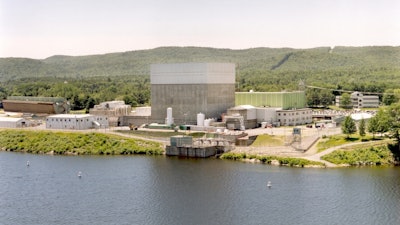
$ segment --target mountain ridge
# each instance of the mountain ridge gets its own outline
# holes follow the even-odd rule
[[[80,56],[56,55],[44,59],[16,58],[0,58],[0,81],[31,77],[61,77],[70,78],[104,76],[149,75],[150,64],[161,63],[204,62],[228,62],[236,64],[238,74],[249,74],[255,71],[265,74],[273,71],[302,72],[315,73],[321,71],[354,70],[363,70],[367,69],[376,70],[394,70],[399,77],[400,63],[400,46],[375,46],[353,47],[337,46],[333,48],[329,47],[320,47],[304,49],[288,48],[274,48],[262,47],[236,50],[231,49],[204,47],[181,47],[168,46],[151,49]]]

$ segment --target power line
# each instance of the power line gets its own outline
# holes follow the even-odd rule
[[[325,90],[329,90],[333,91],[342,92],[350,93],[357,92],[364,94],[369,94],[382,95],[385,93],[377,92],[369,92],[357,91],[343,90],[339,89],[335,89],[320,87],[308,85],[303,85],[308,88],[309,88]],[[393,93],[386,93],[389,94],[395,94]]]

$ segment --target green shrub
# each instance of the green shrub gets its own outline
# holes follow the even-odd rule
[[[271,164],[272,160],[278,160],[280,164],[281,165],[303,167],[307,165],[311,165],[324,166],[324,164],[320,162],[311,161],[306,159],[294,158],[285,157],[269,156],[262,155],[258,156],[254,155],[247,155],[244,153],[235,153],[229,152],[221,155],[220,159],[235,160],[242,160],[247,158],[250,159],[256,158],[257,159],[262,163]]]
[[[338,150],[326,155],[322,157],[322,159],[336,164],[362,165],[386,165],[391,164],[395,161],[393,155],[389,149],[385,144],[381,146],[374,146],[367,148],[361,148],[353,150],[343,151],[345,150]]]

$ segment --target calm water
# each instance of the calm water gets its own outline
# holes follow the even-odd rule
[[[0,224],[168,224],[357,224],[400,224],[400,168],[352,168],[330,169],[308,169],[277,167],[259,164],[252,164],[212,159],[184,159],[160,157],[135,156],[131,157],[86,157],[50,156],[0,152]],[[266,187],[267,181],[272,181],[272,189]],[[77,177],[78,171],[82,171],[82,178]],[[29,159],[30,167],[25,165]]]

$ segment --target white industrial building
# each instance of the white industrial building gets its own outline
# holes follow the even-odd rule
[[[364,95],[363,93],[359,92],[354,92],[350,95],[352,107],[355,108],[378,108],[379,106],[379,96],[375,95]],[[336,104],[336,106],[340,106],[341,96],[336,96],[335,102]]]
[[[29,122],[24,119],[24,118],[6,117],[0,117],[0,127],[3,128],[19,128],[29,126]]]
[[[283,110],[277,110],[276,112],[276,116],[277,122],[279,122],[281,126],[282,125],[292,126],[301,125],[312,123],[312,109],[308,108],[303,108],[303,109]]]
[[[48,116],[46,119],[46,128],[51,129],[67,129],[80,130],[96,128],[105,128],[109,127],[109,125],[108,118],[104,116],[100,116],[87,114],[58,114],[56,115]]]
[[[239,129],[239,122],[247,128],[245,129],[254,128],[260,125],[262,126],[271,125],[278,126],[282,125],[287,126],[291,126],[302,125],[312,123],[312,110],[309,108],[296,109],[284,110],[282,108],[264,107],[255,107],[248,105],[244,105],[242,106],[237,106],[227,110],[227,115],[225,118],[226,124],[228,129]]]
[[[89,110],[89,114],[94,115],[106,117],[108,118],[108,121],[111,126],[117,126],[119,117],[128,115],[132,112],[132,107],[130,105],[126,105],[124,101],[109,101],[107,102],[103,102],[98,105],[95,105],[94,108],[93,108]]]

